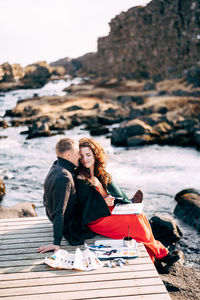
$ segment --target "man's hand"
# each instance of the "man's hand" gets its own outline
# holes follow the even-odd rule
[[[50,251],[54,251],[54,253],[60,249],[60,246],[52,244],[48,244],[50,245],[46,245],[42,246],[36,250],[37,252],[42,253],[48,252]]]

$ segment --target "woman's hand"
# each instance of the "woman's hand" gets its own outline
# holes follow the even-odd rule
[[[114,202],[115,198],[113,196],[109,195],[105,197],[104,198],[104,199],[107,205],[109,206],[113,206],[114,204]]]

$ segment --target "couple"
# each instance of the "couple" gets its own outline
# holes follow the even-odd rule
[[[55,161],[48,174],[45,180],[44,187],[44,204],[47,215],[53,224],[54,241],[53,244],[41,246],[37,251],[43,253],[49,251],[57,251],[60,247],[61,242],[63,235],[73,245],[82,244],[85,239],[94,237],[95,233],[115,239],[121,239],[128,234],[137,241],[144,244],[152,260],[161,263],[171,264],[178,260],[180,256],[171,254],[159,241],[155,240],[149,223],[144,213],[137,215],[113,215],[111,214],[118,197],[123,198],[123,203],[139,202],[142,201],[142,194],[139,190],[131,201],[127,196],[119,187],[112,182],[111,175],[105,170],[106,162],[106,154],[103,148],[97,142],[90,138],[83,138],[78,142],[68,138],[62,138],[56,145],[57,162]]]

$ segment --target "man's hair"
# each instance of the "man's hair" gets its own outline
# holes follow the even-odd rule
[[[68,138],[64,138],[60,139],[57,143],[55,147],[56,153],[57,154],[61,154],[67,151],[69,151],[73,150],[74,146],[76,142],[72,139]]]

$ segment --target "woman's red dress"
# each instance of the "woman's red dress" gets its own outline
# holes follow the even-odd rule
[[[129,232],[129,236],[136,240],[138,242],[142,242],[145,246],[152,260],[154,261],[154,258],[160,259],[164,257],[169,253],[162,243],[156,240],[155,239],[152,232],[151,227],[144,213],[138,215],[111,215],[106,217],[100,218],[97,220],[88,224],[89,229],[94,232],[101,235],[114,239],[123,239],[123,237],[128,236],[128,230]],[[109,208],[112,213],[113,207],[109,207]]]

